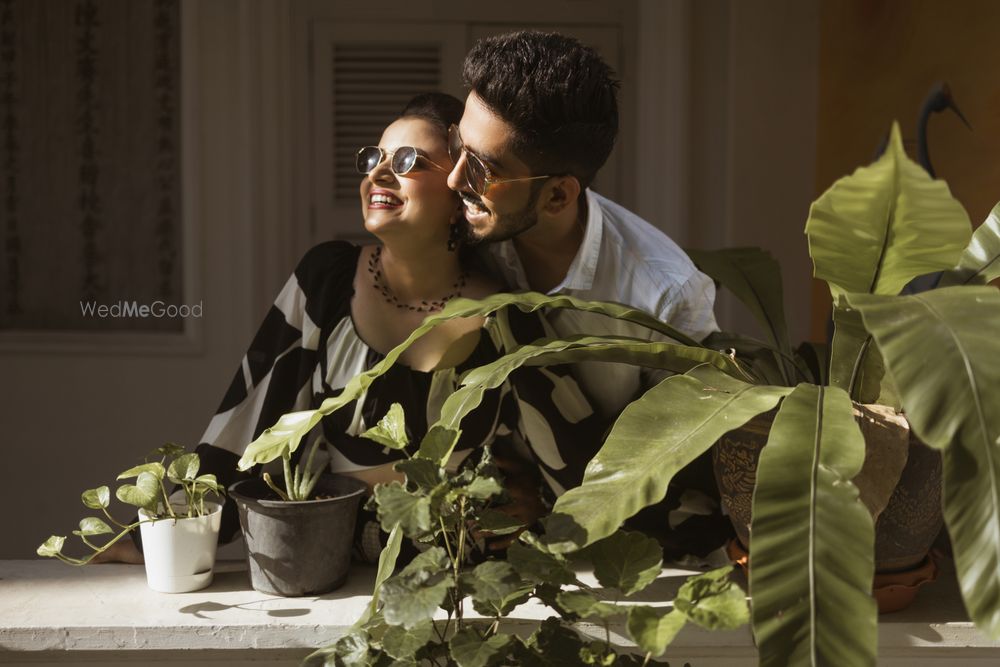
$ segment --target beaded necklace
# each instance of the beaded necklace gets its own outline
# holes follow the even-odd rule
[[[461,291],[466,286],[467,273],[463,270],[460,274],[458,279],[452,286],[453,291],[437,300],[426,301],[422,300],[419,305],[412,305],[408,303],[401,302],[384,280],[381,263],[382,246],[377,246],[372,253],[368,262],[368,271],[373,277],[373,288],[380,292],[387,303],[393,304],[398,308],[418,312],[434,312],[439,311],[453,298],[461,296]]]

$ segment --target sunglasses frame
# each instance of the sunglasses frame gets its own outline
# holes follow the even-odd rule
[[[486,195],[490,188],[495,185],[512,182],[552,178],[554,175],[544,175],[510,178],[495,178],[490,175],[491,171],[484,161],[472,151],[466,147],[462,139],[457,125],[453,124],[449,126],[448,137],[448,148],[449,156],[457,166],[464,155],[466,163],[463,173],[467,186],[476,194],[481,197]],[[483,184],[481,188],[476,188],[470,176],[470,165],[473,158],[483,171]],[[452,136],[456,137],[460,151],[460,156],[452,155]]]
[[[401,176],[410,173],[416,166],[418,159],[423,159],[439,171],[450,172],[451,170],[436,163],[413,146],[401,146],[393,151],[389,151],[379,146],[366,146],[359,148],[356,154],[356,168],[360,174],[366,175],[370,174],[388,159],[389,168],[392,173],[397,176]],[[397,171],[392,163],[394,157],[399,151],[406,149],[413,150],[416,157],[410,167],[404,171]],[[358,163],[361,154],[368,149],[374,149],[379,151],[380,157],[378,162],[368,171],[362,171]]]

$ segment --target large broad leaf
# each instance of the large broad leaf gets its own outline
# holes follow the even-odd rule
[[[392,482],[388,484],[380,484],[375,487],[374,494],[377,505],[377,516],[384,530],[390,530],[398,524],[405,535],[411,537],[418,537],[425,534],[431,529],[432,523],[430,497],[417,493],[409,493],[400,482]]]
[[[408,629],[402,626],[389,626],[382,638],[382,645],[386,653],[390,656],[397,659],[404,659],[411,658],[420,649],[430,642],[434,634],[434,623],[429,620]]]
[[[362,395],[376,378],[385,373],[414,342],[436,327],[455,318],[487,316],[510,305],[528,313],[545,308],[574,308],[640,324],[669,337],[684,345],[699,346],[698,342],[647,313],[618,304],[586,301],[567,296],[548,296],[533,292],[517,294],[499,293],[479,301],[462,298],[452,299],[440,313],[430,316],[401,343],[388,353],[384,359],[367,371],[352,378],[339,395],[325,399],[318,409],[284,414],[275,425],[265,430],[245,451],[238,463],[239,470],[246,470],[257,464],[264,464],[294,452],[302,438],[325,416],[334,412]]]
[[[444,601],[449,589],[455,585],[449,573],[443,571],[434,573],[424,570],[418,570],[414,572],[401,573],[385,581],[382,586],[383,612],[385,620],[389,625],[401,625],[409,629],[431,619],[438,608]]]
[[[884,364],[877,347],[864,326],[860,313],[842,303],[834,307],[833,314],[835,328],[831,348],[830,373],[830,384],[847,392],[854,401],[867,404],[877,402],[898,408],[898,400],[890,382],[884,381]]]
[[[507,648],[512,642],[512,636],[501,633],[496,634],[485,640],[478,631],[470,627],[458,631],[449,642],[451,656],[459,667],[489,667],[500,664],[505,658],[507,654]]]
[[[943,287],[957,285],[980,285],[988,283],[1000,276],[1000,204],[997,204],[984,222],[973,234],[972,239],[960,258],[957,266],[950,271],[944,273],[939,284]]]
[[[73,531],[73,535],[88,536],[104,534],[111,534],[114,532],[108,524],[100,518],[92,517],[86,517],[79,522],[80,530]]]
[[[126,479],[136,477],[145,472],[153,475],[158,479],[163,479],[166,473],[164,466],[159,462],[150,462],[138,465],[127,470],[118,475],[117,480]]]
[[[624,410],[614,425],[603,446],[587,467],[582,485],[563,494],[555,504],[552,516],[546,520],[548,549],[561,552],[571,551],[614,533],[625,519],[662,499],[673,476],[705,451],[725,433],[744,424],[753,417],[769,410],[792,389],[745,384],[712,367],[701,367],[697,375],[672,376],[653,387]]]
[[[875,665],[877,642],[876,606],[870,595],[873,573],[874,532],[872,519],[851,481],[864,462],[865,444],[853,416],[851,401],[844,390],[802,384],[783,401],[759,460],[752,510],[750,586],[753,603],[753,622],[759,648],[761,665]]]
[[[931,179],[923,169],[905,155],[898,124],[893,123],[888,149],[877,162],[839,180],[812,204],[806,228],[815,276],[828,282],[835,301],[844,292],[854,292],[896,295],[913,277],[953,268],[971,237],[971,224],[961,204],[953,198],[944,182]]]
[[[967,610],[979,628],[993,637],[1000,637],[1000,409],[1000,335],[1000,293],[992,287],[950,287],[905,297],[883,298],[864,295],[849,295],[849,303],[861,311],[865,324],[881,348],[888,371],[899,388],[902,405],[914,432],[923,442],[943,450],[943,494],[944,514],[951,537],[960,584]]]
[[[696,250],[686,250],[699,269],[728,289],[747,307],[761,325],[771,345],[790,356],[792,350],[783,307],[782,283],[779,263],[766,251],[755,247],[743,247],[710,251]],[[784,369],[786,373],[785,384],[791,384],[792,369]]]
[[[543,339],[520,348],[488,364],[471,370],[463,377],[462,386],[449,397],[442,406],[440,421],[431,428],[457,429],[464,417],[481,404],[486,391],[500,386],[512,372],[525,365],[543,365],[584,361],[597,361],[629,363],[682,373],[697,367],[709,364],[735,375],[743,373],[737,364],[727,355],[709,349],[658,342],[654,343],[635,339],[594,336],[571,336],[564,340]],[[439,464],[448,459],[454,446],[447,450],[435,452]],[[422,442],[419,456],[430,458]]]
[[[593,564],[595,577],[602,586],[617,589],[628,596],[643,589],[655,580],[661,572],[663,551],[657,540],[640,533],[620,530],[610,536],[588,546],[584,554]]]
[[[181,481],[189,481],[195,479],[200,467],[200,459],[198,454],[194,453],[188,453],[180,456],[172,461],[167,471],[167,475],[169,480],[175,483],[181,483]]]
[[[104,509],[109,506],[110,496],[110,491],[108,486],[102,486],[94,489],[90,489],[83,492],[81,496],[81,500],[85,506],[91,509]]]

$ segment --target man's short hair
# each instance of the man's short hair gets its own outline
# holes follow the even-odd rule
[[[532,31],[522,31],[481,39],[465,58],[463,70],[464,83],[500,118],[512,126],[514,135],[511,148],[537,174],[572,174],[587,188],[612,151],[618,130],[617,81],[612,70],[596,51],[565,35]]]

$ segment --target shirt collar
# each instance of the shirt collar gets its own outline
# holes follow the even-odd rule
[[[589,290],[593,286],[601,247],[603,227],[603,212],[597,199],[593,192],[588,187],[586,191],[587,205],[587,218],[584,233],[584,237],[564,280],[550,293],[557,293],[567,290]]]
[[[564,278],[549,294],[556,294],[569,290],[587,290],[592,287],[596,272],[602,239],[603,221],[603,214],[600,204],[592,191],[587,188],[587,218],[582,242]],[[504,276],[511,287],[524,290],[529,289],[525,272],[512,242],[508,240],[494,245],[490,250],[499,267],[497,267]]]

